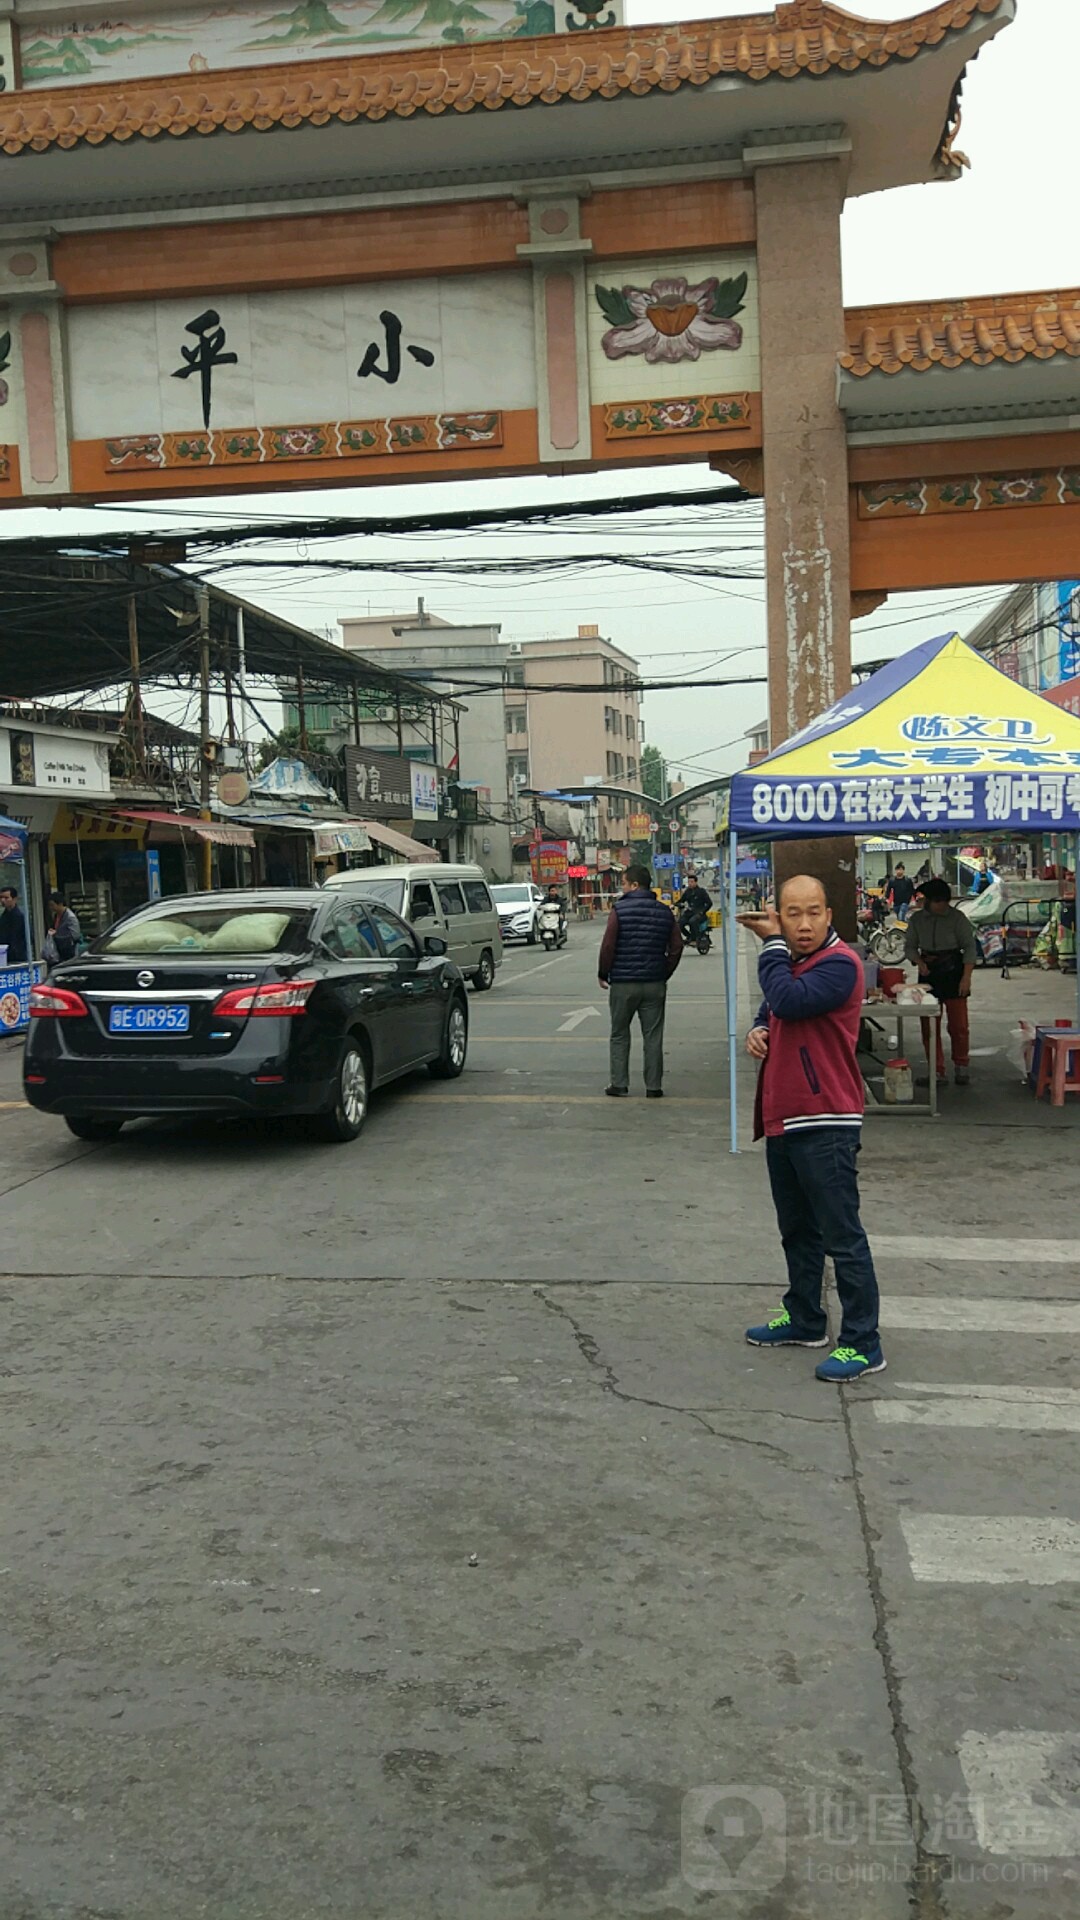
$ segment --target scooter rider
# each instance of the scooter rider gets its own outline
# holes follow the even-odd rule
[[[544,901],[545,906],[554,905],[558,907],[560,918],[560,930],[565,929],[567,918],[566,903],[556,884],[550,883]]]
[[[690,870],[687,875],[687,886],[677,901],[680,928],[685,939],[695,939],[712,905],[711,896],[700,884],[696,872]]]

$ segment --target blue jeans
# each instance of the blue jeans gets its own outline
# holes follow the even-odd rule
[[[842,1312],[839,1344],[865,1351],[878,1345],[879,1292],[870,1249],[860,1218],[857,1175],[860,1129],[841,1127],[821,1127],[766,1139],[767,1166],[788,1272],[789,1286],[783,1302],[796,1332],[807,1338],[820,1338],[828,1330],[822,1296],[825,1254],[833,1259]]]

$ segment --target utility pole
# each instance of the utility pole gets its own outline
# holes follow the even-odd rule
[[[196,602],[198,614],[200,693],[200,816],[205,821],[210,821],[211,775],[211,763],[210,756],[213,744],[210,721],[210,615],[209,588],[203,583],[196,586]],[[212,843],[204,839],[202,846],[202,879],[204,891],[212,889]]]
[[[141,691],[141,671],[136,597],[132,594],[128,597],[127,609],[131,687],[129,709],[132,721],[134,753],[136,772],[146,775],[145,720]]]
[[[239,737],[246,764],[247,728],[246,660],[244,613],[243,607],[236,607],[237,662],[237,683],[240,705]]]
[[[297,701],[299,734],[299,744],[301,755],[306,754],[308,747],[305,689],[305,682],[302,664],[298,661],[296,673]]]

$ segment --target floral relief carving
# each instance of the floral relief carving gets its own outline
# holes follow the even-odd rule
[[[611,324],[600,342],[607,359],[614,360],[641,354],[648,363],[696,361],[703,351],[738,351],[743,342],[743,330],[734,317],[742,310],[749,277],[745,274],[720,282],[715,276],[692,285],[682,276],[656,278],[647,289],[631,285],[596,289],[596,301]]]

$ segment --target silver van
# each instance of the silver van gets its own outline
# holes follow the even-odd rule
[[[446,940],[450,957],[481,992],[491,988],[504,955],[497,912],[482,870],[474,865],[405,863],[350,870],[329,875],[323,883],[324,888],[364,895],[392,908],[424,934]]]

